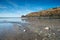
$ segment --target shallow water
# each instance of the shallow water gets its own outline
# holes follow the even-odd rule
[[[60,38],[60,19],[45,19],[31,18],[27,19],[15,18],[0,18],[0,40],[59,40]]]

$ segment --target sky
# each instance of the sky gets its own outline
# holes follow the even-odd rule
[[[60,0],[0,0],[0,17],[21,17],[21,15],[25,15],[32,12],[35,12],[48,9],[48,8],[59,7],[60,5]]]

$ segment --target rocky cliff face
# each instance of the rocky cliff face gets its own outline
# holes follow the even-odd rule
[[[26,15],[26,17],[60,17],[60,7],[58,8],[53,8],[46,10],[45,10],[38,12],[33,12]]]

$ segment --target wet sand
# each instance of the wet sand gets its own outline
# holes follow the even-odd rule
[[[40,37],[38,34],[32,31],[30,31],[30,29],[28,27],[26,27],[26,24],[22,23],[22,25],[21,24],[17,24],[17,23],[0,23],[0,40],[34,40],[38,38],[40,40],[41,38],[39,38]],[[39,37],[38,36],[39,36]]]
[[[0,40],[60,40],[60,19],[29,19],[27,20],[22,20],[25,21],[28,23],[0,23]]]

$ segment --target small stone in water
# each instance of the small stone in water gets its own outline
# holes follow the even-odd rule
[[[55,35],[55,33],[52,34]]]
[[[43,28],[47,30],[50,28],[48,27]]]
[[[27,30],[22,30],[25,32]]]
[[[37,40],[36,37],[35,40]]]

